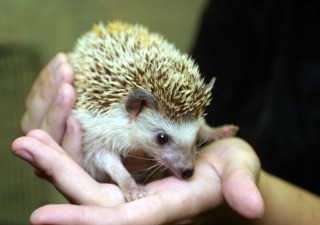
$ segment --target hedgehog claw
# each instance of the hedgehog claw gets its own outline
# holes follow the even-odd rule
[[[147,193],[146,192],[143,188],[137,187],[135,188],[124,192],[124,195],[127,202],[134,201],[139,199],[145,197]]]

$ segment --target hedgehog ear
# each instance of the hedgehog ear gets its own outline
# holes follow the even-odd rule
[[[129,95],[129,96],[126,102],[126,109],[133,118],[136,118],[143,109],[144,107],[148,107],[156,109],[158,108],[158,103],[155,97],[151,94],[143,90],[139,89],[135,90]]]

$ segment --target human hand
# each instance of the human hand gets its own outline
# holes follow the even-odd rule
[[[31,217],[31,224],[158,224],[171,223],[187,219],[193,218],[201,213],[209,210],[214,211],[216,207],[222,205],[225,201],[233,209],[244,217],[253,219],[261,216],[264,209],[264,204],[256,185],[260,172],[260,163],[252,148],[243,140],[236,138],[227,138],[212,143],[200,152],[196,161],[196,171],[193,177],[186,181],[173,177],[169,177],[149,183],[145,187],[148,193],[147,197],[126,204],[120,190],[117,186],[109,184],[101,184],[95,181],[75,162],[65,152],[48,134],[40,130],[36,130],[28,133],[26,137],[19,138],[12,144],[12,149],[15,154],[27,160],[35,167],[42,171],[58,190],[78,205],[47,205],[36,210]]]
[[[81,145],[81,140],[78,142],[68,140],[64,140],[65,129],[73,129],[78,136],[80,132],[80,128],[75,118],[70,116],[70,112],[75,102],[75,92],[72,84],[74,77],[73,69],[69,62],[66,54],[62,53],[58,53],[45,67],[35,81],[26,99],[26,110],[21,121],[21,127],[24,133],[26,133],[33,129],[42,129],[48,132],[54,139],[58,143],[79,163],[81,162],[81,158],[80,151],[76,152],[71,150],[75,149],[74,144]],[[72,143],[72,147],[67,145],[66,143]],[[69,139],[73,137],[68,136]]]
[[[40,73],[40,74],[36,79],[26,99],[26,110],[22,118],[21,123],[22,130],[26,133],[33,129],[40,128],[46,131],[59,143],[61,142],[65,128],[65,122],[74,103],[75,99],[75,93],[71,84],[73,80],[74,76],[72,68],[68,61],[67,55],[63,53],[58,53],[45,67]]]

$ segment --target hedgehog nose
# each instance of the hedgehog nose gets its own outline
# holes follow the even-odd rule
[[[194,171],[193,169],[188,169],[183,171],[182,170],[181,177],[184,179],[188,179],[189,178],[193,175]]]

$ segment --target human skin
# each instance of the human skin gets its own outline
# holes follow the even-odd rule
[[[119,188],[111,184],[101,184],[92,179],[49,135],[41,130],[33,130],[24,137],[18,138],[13,144],[13,152],[33,165],[40,173],[42,177],[47,179],[62,193],[75,204],[57,205],[48,205],[35,210],[30,219],[32,224],[164,224],[173,223],[185,220],[194,221],[200,213],[207,212],[200,219],[210,221],[215,213],[215,208],[227,202],[234,210],[246,217],[253,219],[262,216],[262,218],[247,223],[256,224],[317,224],[314,222],[320,221],[319,210],[320,203],[319,197],[271,175],[262,170],[258,183],[258,187],[265,201],[266,209],[263,215],[263,204],[255,185],[246,171],[248,167],[253,169],[256,165],[252,164],[253,158],[245,163],[234,163],[235,158],[229,162],[233,166],[223,165],[223,161],[228,162],[225,158],[232,158],[229,154],[238,156],[251,157],[251,147],[241,139],[235,138],[224,139],[216,142],[205,148],[197,160],[196,165],[197,170],[192,179],[187,181],[181,180],[174,177],[169,177],[145,185],[149,195],[145,198],[126,204]]]
[[[145,187],[148,193],[147,197],[129,203],[125,202],[121,192],[116,185],[108,184],[102,184],[95,181],[43,130],[31,130],[26,136],[16,139],[12,146],[13,152],[33,165],[40,173],[42,177],[47,179],[70,200],[78,205],[56,205],[46,206],[35,211],[31,218],[32,224],[68,224],[68,220],[73,221],[69,224],[86,224],[90,221],[95,224],[100,224],[102,220],[104,224],[150,224],[161,224],[174,222],[195,217],[200,213],[214,208],[221,205],[226,201],[235,211],[248,218],[258,218],[263,212],[263,202],[255,183],[258,178],[260,166],[252,149],[246,142],[237,138],[230,138],[217,141],[202,150],[196,161],[196,171],[193,177],[186,181],[172,176],[149,183]],[[82,214],[84,210],[88,218],[84,219]],[[150,221],[150,215],[155,215],[154,221]]]
[[[228,205],[239,214],[250,219],[256,219],[262,216],[264,211],[264,198],[266,205],[266,211],[262,218],[251,223],[268,224],[309,224],[299,222],[307,220],[319,219],[319,198],[303,190],[261,171],[259,161],[252,147],[244,141],[238,138],[225,139],[215,142],[203,149],[197,158],[195,175],[189,181],[183,181],[173,177],[168,177],[145,185],[149,195],[142,199],[129,203],[125,203],[122,194],[116,185],[108,184],[100,184],[93,180],[81,167],[81,130],[76,120],[68,115],[75,101],[75,94],[71,84],[73,79],[73,72],[66,55],[60,53],[45,67],[36,81],[29,95],[26,105],[26,111],[22,120],[22,129],[28,134],[16,140],[12,146],[14,154],[30,162],[36,169],[38,175],[47,179],[75,205],[50,205],[39,208],[31,215],[31,224],[86,224],[90,223],[105,224],[155,224],[172,223],[182,220],[193,218],[202,213],[213,214],[220,205]],[[298,217],[297,211],[308,209],[303,215]],[[31,130],[37,128],[43,130]],[[299,204],[291,205],[299,201]]]
[[[262,225],[276,225],[281,224],[300,225],[302,224],[307,225],[320,224],[320,197],[299,187],[294,185],[268,173],[262,171],[260,177],[258,184],[258,187],[265,201],[265,205],[266,209],[263,218],[254,222],[253,224]],[[314,172],[320,172],[318,171],[311,171]]]

